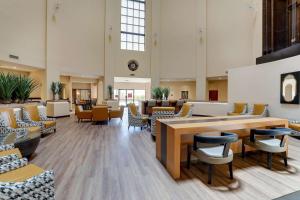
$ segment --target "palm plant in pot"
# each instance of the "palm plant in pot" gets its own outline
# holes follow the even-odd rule
[[[5,75],[4,73],[0,73],[0,99],[2,103],[11,103],[13,94],[16,88],[17,84],[16,85],[16,80],[15,76],[11,74],[7,74]]]
[[[166,87],[168,88],[163,88],[162,91],[163,96],[165,100],[168,100],[168,98],[170,94],[170,88]]]
[[[160,87],[156,87],[152,89],[152,94],[153,98],[157,100],[161,100],[163,97],[162,88]]]
[[[108,89],[109,99],[112,100],[113,92],[113,87],[110,85],[108,85]]]
[[[14,97],[19,100],[19,103],[24,103],[29,98],[31,93],[38,88],[39,84],[35,81],[32,79],[28,77],[22,76],[21,75],[15,78],[17,86],[14,92]]]
[[[64,86],[61,82],[57,82],[58,91],[59,99],[63,99],[63,94]]]
[[[56,100],[57,99],[56,96],[58,93],[58,86],[57,82],[52,82],[51,85],[51,89],[53,96],[53,100]]]

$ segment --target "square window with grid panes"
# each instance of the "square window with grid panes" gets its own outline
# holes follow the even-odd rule
[[[121,49],[128,50],[140,51],[144,51],[145,49],[145,0],[121,0]]]

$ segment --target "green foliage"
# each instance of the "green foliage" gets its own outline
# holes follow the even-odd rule
[[[113,93],[113,87],[110,85],[109,84],[107,88],[108,88],[109,99],[112,99]]]
[[[166,87],[168,88],[163,88],[162,91],[164,99],[168,100],[168,98],[170,94],[170,88]]]
[[[0,73],[0,98],[3,102],[8,103],[10,103],[12,99],[13,94],[17,86],[16,81],[16,76],[12,74],[8,74]]]
[[[163,98],[163,94],[162,89],[161,87],[156,87],[152,89],[152,94],[153,98],[157,100],[161,100]]]
[[[55,99],[55,95],[58,94],[58,89],[59,91],[57,82],[52,82],[51,85],[51,90],[53,95],[53,99]]]
[[[15,90],[14,93],[14,98],[20,100],[18,101],[23,102],[25,101],[29,98],[31,93],[36,89],[37,89],[39,85],[37,82],[30,78],[25,76],[23,76],[19,75],[21,76],[16,76],[15,79],[16,85],[17,85]]]
[[[63,94],[64,86],[61,82],[57,82],[58,91],[59,97],[61,100],[63,98]]]

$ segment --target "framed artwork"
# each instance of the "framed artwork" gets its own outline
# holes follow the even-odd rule
[[[289,73],[281,74],[281,83],[280,92],[281,96],[280,100],[282,104],[299,104],[300,102],[299,96],[300,78],[300,72],[293,72]]]
[[[181,99],[188,99],[188,91],[181,91]]]

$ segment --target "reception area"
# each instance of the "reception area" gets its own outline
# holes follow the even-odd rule
[[[161,199],[264,200],[300,200],[300,50],[299,2],[291,0],[85,0],[72,1],[28,0],[24,1],[2,0],[0,7],[0,200],[83,200],[101,199],[106,200]]]

